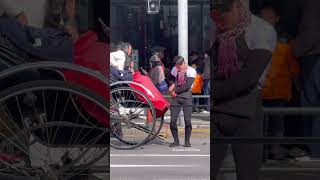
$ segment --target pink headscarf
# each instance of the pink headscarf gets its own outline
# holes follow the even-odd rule
[[[185,80],[185,74],[188,69],[189,66],[186,64],[185,64],[180,68],[182,69],[178,70],[177,76],[178,80],[177,78],[178,82],[178,86],[180,86],[180,87],[185,85],[186,81]]]
[[[225,32],[221,32],[218,28],[216,34],[216,38],[219,42],[218,57],[218,63],[217,76],[222,78],[226,78],[227,79],[231,77],[235,74],[240,71],[240,69],[237,58],[237,49],[236,45],[235,40],[241,33],[243,33],[250,23],[251,21],[251,13],[248,8],[242,5],[240,13],[240,23],[233,28]]]

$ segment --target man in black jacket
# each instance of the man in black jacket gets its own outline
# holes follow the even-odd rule
[[[171,74],[174,78],[174,83],[170,86],[169,91],[172,97],[170,112],[171,117],[170,128],[174,141],[170,146],[171,147],[180,146],[179,141],[177,124],[177,120],[179,116],[182,107],[183,110],[185,125],[185,147],[189,147],[191,146],[190,142],[190,138],[192,130],[191,118],[192,112],[192,95],[191,88],[195,78],[196,74],[196,70],[188,65],[185,61],[183,57],[177,55],[174,59],[176,66],[172,69]]]

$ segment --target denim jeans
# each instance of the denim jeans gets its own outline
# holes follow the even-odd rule
[[[285,121],[285,116],[283,115],[274,115],[270,116],[266,116],[265,123],[268,137],[269,136],[280,137],[284,136],[285,128],[284,123],[285,125],[284,119]],[[278,99],[280,100],[264,100],[263,103],[264,107],[287,107],[288,103],[286,100],[282,100]]]
[[[210,79],[208,80],[204,80],[203,91],[203,95],[210,95]],[[210,111],[210,98],[205,98],[203,99],[204,105],[208,105],[207,109],[206,107],[207,111]]]
[[[320,55],[318,56],[310,56],[302,58],[300,62],[301,62],[301,107],[320,107]],[[320,137],[320,120],[319,122],[320,115],[313,116],[304,116],[304,136]],[[309,146],[311,154],[311,158],[312,157],[320,158],[320,144],[310,144]]]
[[[194,107],[193,108],[193,112],[199,112],[200,108],[198,105],[200,105],[200,98],[193,98],[192,102],[193,100],[193,105],[197,105]],[[202,94],[193,94],[195,93],[191,94],[194,96],[198,96]]]

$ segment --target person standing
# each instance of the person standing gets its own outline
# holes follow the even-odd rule
[[[305,1],[299,0],[299,7],[301,7],[302,15],[300,19],[299,28],[297,36],[293,44],[295,56],[296,56],[300,63],[301,71],[301,107],[319,107],[320,103],[320,60],[320,22],[318,18],[320,15],[320,0],[311,0]],[[320,137],[320,126],[319,115],[314,115],[316,116],[308,117],[304,116],[304,135],[307,137],[313,136],[314,137]],[[310,152],[310,157],[316,159],[320,158],[320,144],[309,144]]]
[[[202,94],[205,95],[210,95],[210,63],[210,58],[209,54],[210,54],[209,50],[206,50],[204,53],[204,64],[203,73],[201,75],[203,81],[203,85]],[[210,110],[210,101],[206,98],[204,98],[204,101],[203,101],[205,105],[207,105],[209,106],[201,111],[203,113],[208,113]]]
[[[156,46],[152,48],[151,51],[152,51],[152,55],[157,55],[160,59],[163,65],[162,66],[165,71],[165,63],[167,63],[165,59],[165,53],[164,53],[166,49],[165,47],[160,46]]]
[[[196,69],[197,75],[195,79],[194,87],[193,88],[193,95],[196,96],[197,96],[201,95],[202,91],[203,81],[201,75],[203,71],[203,67],[204,63],[202,58],[200,58],[199,54],[200,53],[196,51],[192,51],[190,54],[190,59],[191,63],[190,63],[193,68]],[[200,112],[200,108],[199,106],[202,99],[197,97],[194,97],[193,100],[193,104],[196,105],[193,109],[195,109],[192,111],[198,113]]]
[[[214,72],[211,77],[211,100],[214,104],[211,114],[214,114],[211,130],[215,133],[211,136],[213,144],[211,148],[211,153],[213,157],[211,164],[212,169],[211,178],[216,179],[226,154],[228,148],[228,144],[215,144],[214,142],[216,137],[261,137],[263,134],[263,116],[260,84],[263,82],[265,72],[267,71],[277,40],[277,34],[274,28],[267,22],[253,15],[245,5],[239,0],[210,0],[210,14],[217,27],[216,40],[211,49],[211,61],[215,67]],[[258,180],[260,167],[262,162],[262,144],[231,144],[236,166],[237,180]]]
[[[287,38],[280,29],[278,33],[279,33],[279,37],[277,45],[273,54],[272,62],[266,77],[263,88],[262,92],[263,102],[264,107],[287,107],[292,97],[293,85],[296,80],[299,73],[299,65],[295,57],[292,49],[288,42]],[[268,135],[276,137],[283,137],[285,132],[285,116],[281,115],[274,115],[272,116],[268,116],[267,121],[266,121],[268,125],[266,129],[268,130]],[[260,12],[260,16],[276,28],[280,18],[277,11],[275,7],[267,4],[261,8]],[[269,150],[268,155],[271,159],[277,160],[281,160],[285,159],[288,155],[288,151],[280,145],[276,144],[275,145],[271,145]]]
[[[196,51],[192,51],[190,54],[190,59],[192,64],[196,64],[197,68],[196,69],[197,73],[203,74],[201,73],[203,73],[204,65],[204,59],[201,55],[200,57],[200,53]]]
[[[170,128],[172,135],[175,141],[168,146],[173,147],[180,146],[178,134],[177,121],[182,107],[183,110],[185,125],[185,142],[184,147],[191,147],[190,139],[192,130],[191,116],[192,114],[192,95],[191,88],[194,82],[195,77],[197,73],[195,69],[191,67],[185,62],[184,58],[180,56],[176,56],[174,59],[175,65],[171,71],[171,74],[174,78],[174,83],[170,85],[169,92],[172,96],[172,100],[170,110],[171,121],[170,122]]]
[[[159,45],[155,46],[151,49],[152,53],[152,55],[156,55],[160,58],[162,65],[162,67],[164,71],[166,79],[166,82],[169,84],[173,83],[172,82],[170,78],[171,74],[170,72],[174,65],[173,64],[169,59],[167,55],[165,54],[166,48],[161,46],[157,46]]]
[[[204,99],[196,97],[194,96],[200,96],[202,95],[203,81],[201,74],[197,72],[197,74],[194,81],[192,88],[193,102],[194,106],[193,108],[193,112],[197,113],[201,112],[200,109],[200,105],[202,105],[202,102],[201,104],[199,103],[204,101],[199,101]],[[192,63],[191,66],[192,67],[195,69],[197,69],[197,65],[194,63]]]
[[[164,71],[162,67],[162,63],[159,57],[155,55],[153,55],[150,59],[151,70],[150,71],[150,78],[159,91],[163,94],[166,94],[168,90],[168,86],[165,80],[165,76]]]
[[[153,83],[160,93],[164,95],[167,94],[168,90],[168,85],[166,81],[165,80],[165,76],[161,60],[158,55],[154,55],[149,59],[151,68],[149,74],[144,70],[143,71],[144,74],[148,76],[149,76]],[[151,110],[147,111],[147,128],[152,127],[152,120],[153,120]]]

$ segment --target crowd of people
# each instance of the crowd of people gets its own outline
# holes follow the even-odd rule
[[[149,60],[150,69],[148,73],[144,68],[140,68],[141,73],[149,77],[155,86],[162,95],[171,95],[170,108],[170,117],[171,115],[170,127],[174,141],[168,146],[173,147],[180,146],[178,134],[177,122],[181,109],[183,110],[185,125],[185,138],[184,147],[191,147],[190,139],[192,130],[191,117],[193,111],[192,104],[193,104],[192,97],[192,90],[197,73],[196,69],[188,65],[184,58],[180,56],[175,56],[172,62],[175,66],[168,70],[164,65],[163,61],[165,48],[159,47],[153,48],[153,53]],[[131,56],[132,46],[130,43],[120,42],[111,46],[110,61],[111,75],[118,80],[133,81],[133,75],[140,69],[134,69],[134,62]],[[169,71],[170,74],[166,73]]]

